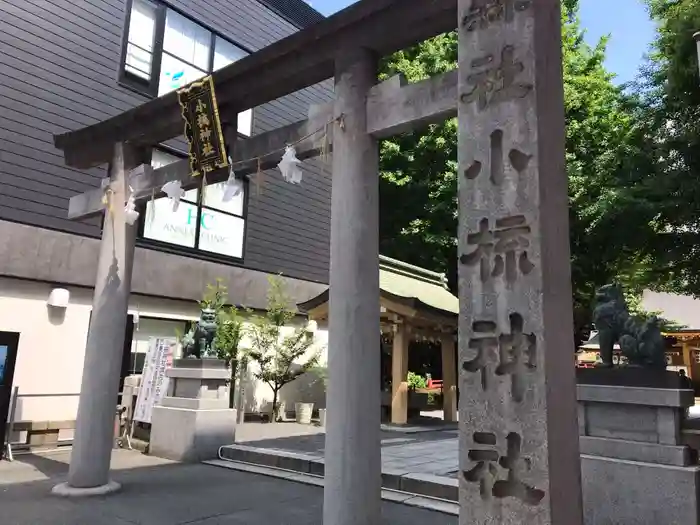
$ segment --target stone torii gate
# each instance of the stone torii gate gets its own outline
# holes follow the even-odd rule
[[[325,464],[324,519],[325,525],[379,525],[381,501],[379,379],[378,139],[459,115],[459,135],[460,355],[460,492],[461,524],[513,523],[575,525],[582,523],[574,374],[564,142],[559,0],[362,0],[318,24],[278,42],[213,74],[234,170],[240,175],[275,166],[279,159],[266,156],[262,166],[249,161],[294,142],[332,120],[333,174],[331,232],[328,411]],[[54,490],[60,493],[100,493],[117,488],[109,479],[112,421],[135,247],[135,227],[125,224],[123,206],[117,204],[105,218],[72,459],[67,483]],[[136,201],[149,198],[168,181],[180,180],[185,190],[199,186],[186,160],[155,170],[143,164],[151,147],[182,134],[181,112],[174,92],[100,123],[54,138],[68,165],[82,169],[110,162],[110,177],[100,188],[70,199],[69,216],[76,219],[102,213],[104,192],[108,186],[114,203],[124,202],[129,185]],[[399,76],[377,85],[377,58],[457,27],[459,31],[459,70],[410,85]],[[244,140],[235,140],[236,114],[329,78],[335,76],[335,103],[313,108],[307,120]],[[324,139],[314,135],[296,146],[299,159],[318,155]],[[228,171],[208,174],[208,183],[225,181]]]

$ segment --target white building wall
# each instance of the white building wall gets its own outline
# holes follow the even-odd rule
[[[68,397],[35,397],[18,399],[15,421],[72,421],[77,417],[78,396],[81,386],[84,355],[92,302],[92,290],[68,287],[70,298],[68,307],[64,309],[49,308],[46,301],[55,285],[0,277],[0,331],[20,332],[20,340],[13,384],[19,387],[20,396],[27,394],[76,394]],[[184,325],[184,321],[199,319],[199,308],[195,302],[135,296],[130,301],[129,314],[138,314],[139,321],[134,330],[132,351],[146,352],[151,337],[174,337],[176,328]],[[325,392],[322,383],[306,377],[302,377],[282,389],[281,398],[291,410],[295,401],[314,402],[317,408],[325,406]],[[272,391],[268,386],[254,378],[255,367],[251,363],[246,384],[246,412],[263,411],[272,400]],[[316,330],[316,343],[309,352],[321,351],[321,364],[327,363],[328,330]]]
[[[689,329],[700,329],[700,300],[694,298],[689,296],[645,290],[642,299],[642,306],[646,311],[660,312],[663,317],[684,326]]]
[[[325,388],[323,382],[318,380],[317,374],[310,373],[301,376],[281,389],[279,397],[281,401],[285,403],[287,411],[294,410],[294,403],[299,402],[314,403],[314,408],[325,408]],[[273,398],[273,390],[265,383],[255,378],[255,373],[259,372],[259,366],[255,363],[249,363],[245,385],[245,413],[266,413],[270,411]],[[303,363],[316,353],[320,353],[319,366],[326,366],[328,359],[328,331],[324,329],[317,329],[314,333],[314,343],[309,349],[305,356],[298,362]],[[283,336],[291,334],[295,328],[291,327],[283,329]],[[243,344],[251,344],[246,340]]]
[[[18,386],[20,394],[79,394],[80,390],[86,339],[91,309],[92,291],[75,288],[68,288],[71,294],[69,306],[65,309],[53,309],[47,306],[47,300],[54,285],[4,278],[0,278],[0,331],[19,332],[20,338],[13,385]],[[78,395],[70,397],[19,398],[15,420],[50,421],[74,420],[77,411]]]

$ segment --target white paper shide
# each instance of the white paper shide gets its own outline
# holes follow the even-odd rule
[[[178,210],[180,204],[180,200],[185,197],[185,192],[182,188],[181,182],[178,180],[167,182],[162,188],[162,190],[172,202],[172,209],[174,213]]]
[[[300,184],[302,180],[301,162],[296,155],[296,149],[292,146],[287,146],[284,154],[278,166],[285,181],[294,184]]]

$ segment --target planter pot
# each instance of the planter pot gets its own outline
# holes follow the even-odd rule
[[[325,427],[326,425],[326,409],[319,409],[319,422],[321,427]]]
[[[302,424],[310,424],[314,403],[295,403],[296,422]]]

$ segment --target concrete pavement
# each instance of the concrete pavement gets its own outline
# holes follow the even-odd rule
[[[281,479],[198,464],[184,465],[146,456],[136,452],[120,450],[114,452],[112,460],[112,479],[123,484],[123,491],[112,496],[83,499],[63,499],[50,494],[50,488],[66,478],[70,453],[66,451],[29,455],[19,455],[14,463],[0,462],[0,524],[5,525],[158,525],[322,525],[323,492],[320,487],[296,483]],[[384,524],[419,525],[457,525],[457,517],[385,501],[382,505]]]
[[[381,446],[382,470],[450,477],[455,477],[459,468],[458,459],[458,431],[450,428],[436,429],[421,427],[401,429],[395,428],[390,430],[385,426],[381,433]],[[325,453],[325,434],[322,428],[291,423],[260,424],[256,423],[246,423],[237,429],[236,442],[243,445],[264,449],[300,453],[323,460]]]

